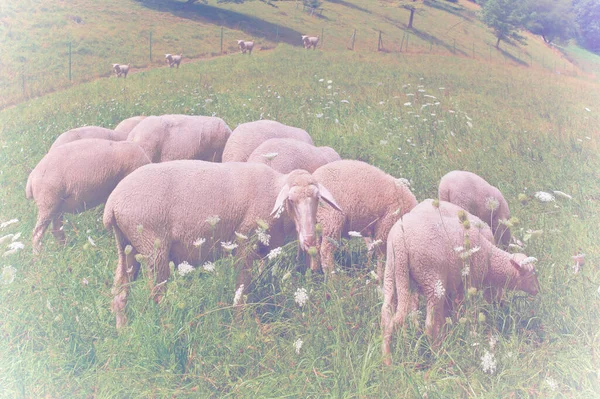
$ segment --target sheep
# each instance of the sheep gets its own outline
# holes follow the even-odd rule
[[[124,135],[124,138],[121,140],[126,140],[128,135],[142,120],[146,118],[146,116],[134,116],[136,117],[131,117],[124,120],[119,123],[113,130]]]
[[[320,36],[312,37],[306,35],[302,35],[302,39],[303,43],[305,49],[309,49],[312,47],[314,51],[315,50],[319,40]]]
[[[334,272],[334,258],[335,242],[339,242],[341,236],[347,237],[350,231],[357,231],[364,237],[369,237],[375,240],[370,246],[375,249],[377,257],[377,274],[380,281],[383,275],[383,257],[385,253],[387,236],[394,223],[404,214],[414,208],[417,202],[415,197],[405,184],[375,167],[363,162],[354,160],[342,160],[329,163],[317,169],[313,175],[320,183],[327,187],[343,209],[344,213],[332,213],[326,208],[319,208],[317,215],[317,220],[322,229],[322,236],[319,240],[318,246],[323,272]],[[314,271],[318,270],[318,262],[313,261],[310,266]]]
[[[313,141],[307,132],[299,128],[288,126],[278,122],[269,120],[260,120],[241,124],[235,128],[225,146],[223,153],[223,162],[246,162],[253,151],[261,144],[265,141],[272,138],[289,138],[302,141],[312,145]]]
[[[176,115],[149,116],[139,123],[129,134],[127,140],[135,142],[141,146],[153,162],[161,162],[184,159],[193,159],[220,162],[222,157],[224,147],[231,133],[230,129],[224,121],[217,117]]]
[[[510,244],[511,235],[510,229],[506,226],[502,225],[502,221],[510,219],[510,212],[508,204],[499,190],[477,175],[470,172],[457,170],[447,173],[440,181],[438,193],[440,200],[450,202],[459,206],[488,223],[495,235],[495,242],[505,248]]]
[[[96,126],[83,126],[85,127],[74,128],[63,133],[55,140],[50,149],[50,151],[57,147],[77,140],[94,138],[115,141],[122,141],[127,139],[127,134],[123,132]]]
[[[335,150],[328,147],[317,147],[299,140],[284,138],[276,138],[267,140],[257,147],[248,158],[247,162],[254,162],[266,164],[281,173],[288,173],[296,169],[303,169],[311,173],[321,166],[333,161],[341,159]],[[338,159],[332,159],[334,152]]]
[[[522,254],[510,254],[497,247],[490,241],[492,231],[478,228],[485,225],[480,219],[464,210],[456,213],[442,210],[448,203],[439,200],[439,209],[433,200],[426,200],[418,205],[394,225],[388,236],[387,255],[384,278],[384,297],[381,320],[383,339],[382,350],[385,364],[390,364],[390,345],[394,328],[403,324],[410,308],[415,309],[418,304],[417,290],[427,298],[426,333],[436,347],[440,342],[440,330],[454,303],[460,303],[464,298],[465,290],[472,286],[478,289],[507,289],[520,290],[534,296],[539,292],[539,283],[532,263],[535,259]],[[411,293],[410,287],[414,287],[416,293]],[[487,300],[498,299],[487,296]]]
[[[237,42],[241,52],[244,54],[247,50],[250,56],[251,55],[254,45],[254,41],[248,41],[238,40]]]
[[[165,54],[166,61],[169,65],[170,69],[171,68],[175,65],[176,65],[178,69],[182,59],[182,54],[176,55],[169,54]]]
[[[183,160],[145,166],[132,173],[117,186],[107,201],[103,217],[104,227],[114,229],[119,259],[114,280],[112,308],[116,315],[117,329],[126,324],[125,310],[130,279],[136,279],[140,266],[140,257],[148,260],[148,275],[155,302],[159,302],[170,272],[168,263],[171,259],[176,265],[183,261],[199,264],[212,258],[228,242],[236,240],[236,234],[249,236],[255,232],[264,232],[256,250],[243,239],[238,240],[245,261],[238,275],[236,291],[242,294],[250,282],[250,269],[254,259],[267,253],[269,249],[283,245],[286,233],[292,233],[295,227],[300,245],[305,250],[315,245],[315,220],[319,198],[339,209],[331,194],[306,171],[299,170],[283,175],[263,164],[235,163],[217,163]],[[270,239],[264,237],[265,229],[270,235]]]
[[[142,149],[136,144],[124,141],[113,141],[93,138],[80,140],[65,144],[50,151],[37,165],[29,175],[26,186],[26,198],[34,200],[38,208],[38,216],[36,225],[33,231],[33,248],[36,253],[40,251],[42,238],[51,220],[53,225],[52,233],[59,242],[65,244],[65,235],[62,229],[63,213],[79,213],[103,203],[120,180],[139,167],[151,163]]]
[[[113,64],[113,69],[116,76],[117,77],[124,76],[124,78],[126,78],[130,68],[130,64],[126,65]]]

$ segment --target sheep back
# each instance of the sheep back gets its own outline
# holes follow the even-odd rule
[[[327,151],[323,152],[321,147],[316,147],[308,143],[293,139],[283,139],[270,139],[265,141],[256,148],[249,157],[247,162],[251,162],[262,163],[267,165],[281,173],[289,173],[293,170],[298,169],[304,169],[311,173],[321,166],[325,165],[329,162],[328,158],[333,156]],[[332,149],[325,147],[333,151]]]
[[[146,116],[135,116],[126,119],[120,122],[114,129],[114,131],[122,134],[122,140],[126,140],[129,134],[142,120],[146,118]]]
[[[57,147],[77,140],[86,139],[101,139],[115,141],[121,141],[126,140],[127,134],[102,127],[96,126],[85,126],[83,127],[75,128],[67,131],[58,136],[58,137],[51,146],[50,151]]]

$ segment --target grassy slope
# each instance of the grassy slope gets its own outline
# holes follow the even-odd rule
[[[272,48],[277,41],[300,46],[300,34],[324,34],[323,41],[326,49],[345,49],[349,44],[353,30],[357,29],[355,50],[364,53],[376,52],[378,31],[382,31],[385,51],[398,52],[402,44],[403,51],[451,54],[523,65],[532,64],[537,68],[555,69],[567,74],[580,74],[579,70],[537,38],[530,36],[526,47],[503,44],[501,51],[489,48],[496,40],[476,18],[476,6],[466,1],[456,4],[443,1],[432,1],[417,15],[407,44],[405,34],[408,12],[387,1],[372,2],[359,0],[325,2],[322,16],[312,17],[291,1],[275,2],[270,6],[260,1],[216,6],[214,2],[184,7],[184,2],[177,0],[106,0],[100,3],[94,0],[81,0],[69,2],[22,0],[0,6],[0,37],[3,41],[3,56],[0,62],[0,106],[68,86],[68,43],[72,42],[72,75],[74,84],[109,74],[112,63],[131,63],[134,68],[164,65],[163,53],[184,53],[187,59],[220,54],[220,25],[224,28],[224,52],[236,52],[236,39],[253,37],[257,42],[257,47]],[[153,32],[153,63],[149,56],[149,33]],[[82,17],[83,25],[71,20],[75,16]]]

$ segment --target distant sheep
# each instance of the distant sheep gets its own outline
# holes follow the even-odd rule
[[[266,164],[281,173],[288,173],[296,169],[303,169],[311,173],[321,166],[333,161],[342,159],[331,147],[317,147],[302,141],[286,138],[275,138],[267,140],[255,149],[249,157],[247,162],[253,162]]]
[[[252,41],[248,41],[238,40],[238,44],[242,53],[246,53],[247,50],[249,54],[251,54],[254,46],[254,42]]]
[[[122,140],[126,140],[128,135],[140,122],[146,118],[146,116],[137,116],[128,118],[120,122],[114,129],[114,131],[125,136]]]
[[[312,47],[314,51],[319,41],[320,36],[312,37],[303,34],[302,38],[303,44],[305,49],[309,49]]]
[[[130,69],[130,64],[126,65],[113,64],[113,70],[117,78],[118,77],[123,76],[125,79]]]
[[[50,151],[57,147],[77,140],[86,139],[102,139],[114,141],[122,141],[127,139],[127,133],[96,126],[85,126],[69,130],[63,133],[55,140],[50,149]]]
[[[49,152],[38,164],[29,175],[26,186],[26,197],[35,201],[38,208],[38,216],[36,225],[33,231],[33,250],[39,252],[43,235],[51,221],[53,226],[52,233],[60,243],[65,243],[65,235],[62,229],[63,213],[79,213],[104,203],[119,181],[139,167],[151,163],[142,149],[136,144],[124,141],[114,141],[99,139],[83,139],[62,145]]]
[[[130,133],[127,140],[137,143],[148,155],[152,162],[162,162],[185,159],[193,159],[220,162],[222,158],[224,148],[232,131],[223,120],[217,117],[178,115],[172,115],[150,116],[141,121]]]
[[[171,68],[175,65],[176,65],[178,69],[182,59],[182,54],[176,55],[169,54],[165,54],[166,61],[169,65],[170,69]]]
[[[438,193],[440,200],[450,202],[459,206],[486,222],[491,227],[495,237],[495,242],[503,247],[507,247],[510,242],[511,234],[510,229],[501,223],[501,221],[510,219],[510,212],[508,204],[499,190],[477,175],[473,173],[465,171],[452,171],[443,176],[440,182]]]
[[[432,200],[426,200],[417,206],[394,225],[387,238],[387,256],[384,278],[384,300],[382,308],[381,326],[383,337],[383,357],[386,364],[391,364],[390,351],[391,338],[395,328],[403,325],[407,314],[418,306],[418,293],[424,295],[427,301],[426,332],[435,346],[440,343],[440,330],[453,308],[464,300],[465,292],[471,287],[487,290],[520,290],[535,296],[539,290],[539,284],[533,264],[536,258],[529,258],[523,254],[511,254],[500,249],[487,239],[491,233],[480,219],[463,210],[455,213],[451,210],[444,210],[446,205],[455,206],[442,201],[436,207]],[[486,299],[500,299],[489,294]]]
[[[223,162],[246,162],[254,150],[266,140],[274,138],[289,138],[302,141],[312,145],[313,143],[312,139],[308,133],[302,129],[285,125],[276,121],[266,120],[259,120],[238,125],[233,131],[227,143],[223,152]]]

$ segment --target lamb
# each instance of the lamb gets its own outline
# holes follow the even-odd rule
[[[438,193],[440,200],[450,202],[459,206],[488,223],[494,233],[496,243],[506,248],[510,242],[511,236],[510,228],[502,224],[502,221],[510,219],[510,212],[508,204],[499,190],[477,175],[473,173],[465,171],[452,171],[443,176],[440,182]]]
[[[247,50],[250,56],[251,55],[254,45],[254,41],[248,41],[238,40],[238,46],[240,47],[240,51],[245,54]]]
[[[385,253],[388,233],[394,224],[401,216],[415,207],[417,202],[415,197],[405,184],[375,167],[363,162],[354,160],[342,160],[326,164],[318,169],[312,174],[319,182],[328,188],[343,210],[343,214],[330,212],[328,208],[319,208],[316,219],[322,228],[322,236],[318,244],[323,272],[334,272],[334,258],[335,242],[339,242],[341,236],[347,237],[350,231],[358,232],[364,237],[369,237],[375,240],[371,245],[375,250],[377,257],[377,273],[381,282],[383,274],[383,257]],[[311,262],[311,269],[318,270],[317,262]]]
[[[248,287],[252,262],[260,255],[264,256],[270,249],[283,245],[286,233],[292,233],[295,227],[300,245],[305,250],[315,245],[315,221],[319,198],[339,209],[331,194],[306,171],[299,170],[283,175],[263,164],[235,163],[218,163],[184,160],[144,166],[126,178],[115,189],[106,203],[103,220],[105,227],[114,229],[119,258],[114,281],[112,309],[116,314],[116,324],[118,329],[126,323],[125,309],[130,279],[135,279],[140,267],[139,260],[140,256],[148,260],[148,274],[155,301],[159,301],[169,275],[169,259],[178,264],[184,261],[200,264],[209,259],[220,249],[236,239],[236,233],[248,236],[260,231],[263,235],[256,251],[241,238],[238,242],[246,261],[238,275],[237,288],[241,294]],[[266,229],[271,236],[265,238]]]
[[[305,49],[309,49],[312,47],[314,51],[315,50],[319,40],[320,36],[312,37],[306,35],[302,35],[302,39],[303,43]]]
[[[79,213],[103,203],[120,180],[139,167],[151,163],[142,149],[136,144],[124,141],[114,141],[99,139],[84,139],[65,144],[50,151],[38,164],[28,177],[26,188],[26,197],[35,201],[38,208],[38,216],[36,225],[33,231],[33,243],[34,251],[39,252],[43,235],[52,220],[53,226],[52,233],[58,241],[64,244],[66,236],[62,230],[63,213]]]
[[[335,160],[341,160],[336,151],[329,147],[317,147],[299,140],[284,138],[280,139],[276,138],[267,140],[255,149],[249,157],[247,162],[254,162],[266,164],[281,173],[288,173],[296,169],[304,169],[310,173],[314,172],[317,168]],[[338,159],[329,160],[334,158],[333,152]]]
[[[94,138],[115,141],[122,141],[127,139],[127,135],[123,132],[96,126],[83,126],[85,127],[74,128],[63,133],[55,140],[50,149],[50,151],[57,147],[77,140]]]
[[[464,298],[465,290],[472,286],[478,289],[507,289],[520,290],[534,296],[539,292],[539,284],[532,262],[536,260],[523,254],[510,254],[495,246],[489,239],[491,231],[474,227],[485,225],[480,219],[463,210],[453,216],[451,211],[441,211],[448,203],[439,200],[440,208],[436,207],[432,200],[426,200],[417,206],[394,225],[388,236],[387,255],[384,279],[384,298],[381,321],[383,340],[382,350],[385,364],[390,364],[390,345],[394,328],[403,324],[410,308],[418,304],[417,293],[411,293],[410,286],[414,287],[427,298],[426,333],[436,346],[440,341],[440,330],[454,303],[460,303]]]
[[[204,116],[172,115],[163,115],[161,116],[149,116],[139,123],[129,134],[127,140],[132,141],[140,145],[148,155],[152,162],[164,162],[173,160],[192,159],[220,162],[222,158],[223,150],[228,139],[231,134],[231,130],[221,118]]]
[[[182,54],[176,55],[169,54],[165,54],[166,61],[169,65],[170,69],[171,68],[175,65],[176,65],[178,69],[182,59]]]
[[[131,117],[124,120],[119,123],[113,130],[117,132],[123,134],[124,138],[121,140],[126,140],[128,135],[140,122],[146,118],[146,116],[134,116],[136,117]]]
[[[302,141],[312,145],[313,141],[307,132],[299,128],[288,126],[278,122],[269,120],[261,120],[241,124],[235,128],[225,146],[223,153],[223,162],[246,162],[255,149],[266,140],[274,138],[289,138]]]
[[[123,76],[125,78],[126,78],[130,68],[130,64],[126,65],[113,64],[113,69],[117,78],[121,76]]]

